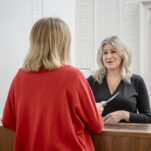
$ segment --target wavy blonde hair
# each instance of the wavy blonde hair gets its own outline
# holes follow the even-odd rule
[[[69,29],[66,23],[65,22],[58,18],[43,18],[41,19],[35,23],[31,31],[30,38],[30,47],[29,52],[24,62],[23,67],[26,71],[30,71],[49,70],[56,68],[64,64],[69,63],[70,59],[70,49],[71,37]]]
[[[107,75],[107,70],[104,65],[103,62],[102,55],[103,57],[103,48],[105,44],[111,44],[113,47],[122,58],[121,73],[122,79],[126,82],[130,84],[131,83],[131,79],[130,81],[132,75],[131,66],[131,62],[132,58],[131,55],[128,50],[127,46],[125,44],[119,37],[115,36],[110,36],[112,37],[108,37],[104,40],[102,42],[98,51],[97,56],[97,62],[99,69],[96,71],[95,71],[93,75],[94,79],[100,83],[102,83],[103,78]]]

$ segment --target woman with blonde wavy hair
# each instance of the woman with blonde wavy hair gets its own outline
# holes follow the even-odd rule
[[[94,74],[87,79],[93,92],[98,106],[102,110],[102,114],[105,124],[112,123],[124,122],[141,123],[151,123],[151,113],[148,94],[145,83],[141,76],[136,74],[132,74],[131,67],[131,56],[129,51],[126,45],[119,37],[115,36],[111,36],[102,41],[101,45],[98,51],[97,58],[98,70],[94,72]],[[107,102],[106,101],[113,96],[112,100]]]
[[[101,115],[96,108],[95,101],[88,83],[81,72],[77,69],[69,65],[68,66],[70,55],[70,44],[71,38],[69,28],[65,22],[58,18],[43,18],[35,23],[31,31],[30,40],[30,50],[26,58],[23,66],[16,75],[11,85],[6,102],[3,114],[2,121],[4,127],[12,129],[16,132],[15,143],[15,151],[87,151],[89,150],[94,151],[94,147],[91,139],[90,132],[97,133],[101,132],[103,125],[103,121]]]

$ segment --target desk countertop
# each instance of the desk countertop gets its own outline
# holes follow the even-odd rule
[[[107,135],[117,135],[115,136],[122,135],[133,136],[133,135],[137,136],[146,137],[151,137],[151,124],[145,124],[135,123],[137,124],[131,123],[118,123],[116,124],[108,124],[104,125],[103,132],[100,134]]]
[[[138,124],[128,123],[119,123],[117,124],[108,124],[104,125],[103,131],[110,132],[108,131],[117,132],[122,132],[120,131],[125,132],[130,132],[128,133],[133,132],[142,133],[146,132],[144,133],[150,133],[151,135],[151,124],[144,124],[136,123]]]
[[[136,123],[138,124],[130,123],[119,123],[115,124],[108,124],[104,125],[103,132],[111,132],[115,133],[116,131],[116,133],[120,132],[120,133],[122,132],[125,133],[123,132],[128,133],[138,133],[138,134],[142,133],[149,134],[151,135],[151,124],[144,124]],[[0,120],[0,127],[2,127],[2,124]]]

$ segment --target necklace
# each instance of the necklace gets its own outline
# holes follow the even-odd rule
[[[110,78],[110,81],[107,77],[107,81],[109,89],[112,95],[113,93],[117,88],[121,80],[120,78],[115,80],[111,80]]]

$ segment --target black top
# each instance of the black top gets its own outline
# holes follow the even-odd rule
[[[107,82],[106,77],[104,78],[102,83],[100,85],[91,75],[88,79],[88,81],[93,91],[96,102],[101,102],[101,101],[109,99],[110,97],[120,91],[119,95],[118,95],[111,101],[105,106],[103,111],[102,116],[104,116],[110,113],[118,110],[122,110],[129,111],[130,113],[130,120],[128,120],[132,123],[151,123],[151,113],[149,99],[148,93],[145,85],[144,81],[141,76],[137,75],[133,75],[131,79],[131,84],[127,84],[125,81],[121,80],[117,88],[113,94],[111,96]]]

